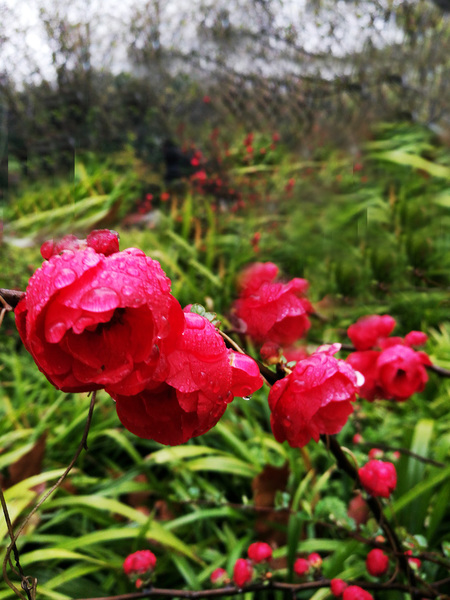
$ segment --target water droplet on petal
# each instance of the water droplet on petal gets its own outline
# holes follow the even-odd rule
[[[303,390],[305,386],[305,382],[297,379],[293,381],[291,385],[294,390],[303,391]]]
[[[84,255],[82,260],[83,264],[87,267],[92,267],[97,265],[101,260],[101,256],[94,251],[95,250],[87,250],[83,253]]]
[[[103,312],[117,308],[120,304],[120,299],[117,293],[112,289],[105,287],[89,289],[83,296],[80,301],[80,308],[94,312]]]
[[[71,268],[67,267],[59,270],[53,280],[54,285],[58,290],[69,285],[76,279],[76,273]]]
[[[46,340],[50,343],[59,343],[63,337],[67,329],[65,324],[62,322],[57,322],[53,324],[46,330],[45,335]]]
[[[127,267],[126,271],[129,275],[134,276],[136,277],[140,275],[140,272],[136,267],[130,266],[128,267]]]

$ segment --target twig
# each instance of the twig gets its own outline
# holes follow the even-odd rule
[[[9,307],[5,307],[7,311],[14,309],[26,293],[22,291],[0,288],[0,296],[5,300]]]
[[[399,452],[406,455],[410,456],[421,462],[445,469],[446,464],[422,456],[415,453],[407,449],[400,447],[391,446],[387,444],[376,442],[376,447],[382,450],[389,451]],[[373,447],[375,443],[365,442],[359,442],[358,445],[365,447]]]
[[[400,568],[406,576],[409,584],[410,593],[415,597],[415,590],[417,584],[416,577],[408,562],[403,550],[402,545],[395,531],[386,518],[383,512],[381,504],[377,498],[370,496],[367,499],[367,503],[390,543],[392,549],[397,556]],[[328,435],[321,435],[321,440],[334,456],[337,462],[338,467],[353,479],[357,484],[361,486],[358,473],[356,469],[349,461],[335,437]]]
[[[82,438],[73,458],[64,472],[58,480],[33,508],[14,535],[12,528],[8,528],[11,540],[11,542],[8,547],[6,553],[3,563],[3,575],[6,582],[11,589],[21,598],[23,598],[19,591],[9,579],[7,573],[7,565],[11,563],[10,555],[13,550],[17,561],[19,560],[16,544],[18,538],[32,517],[40,507],[47,499],[62,483],[70,472],[83,449],[87,450],[87,440],[92,418],[96,397],[96,391],[92,392],[90,405],[86,422]],[[22,588],[27,592],[28,600],[35,600],[35,595],[37,580],[36,578],[26,577],[18,565],[20,574],[22,577]]]
[[[294,594],[301,591],[330,587],[331,580],[322,578],[314,581],[296,584],[280,582],[271,580],[267,582],[251,584],[241,588],[229,585],[225,587],[207,590],[184,590],[161,588],[154,587],[138,592],[107,597],[85,598],[80,600],[137,600],[156,596],[174,598],[200,599],[242,595],[248,592],[255,592],[273,590],[286,591],[290,591]],[[393,582],[386,584],[364,581],[349,581],[348,583],[352,585],[358,585],[366,589],[377,590],[381,591],[396,590],[407,592],[411,591],[411,587],[404,584]],[[448,599],[449,597],[441,594],[436,590],[432,590],[425,592],[417,588],[413,588],[414,592],[424,598],[437,598]]]

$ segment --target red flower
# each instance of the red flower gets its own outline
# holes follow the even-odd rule
[[[272,549],[267,543],[261,542],[255,542],[250,545],[248,549],[248,556],[254,563],[258,563],[263,562],[269,560],[272,556]]]
[[[377,361],[378,370],[380,382],[385,392],[385,398],[399,401],[403,401],[407,399],[415,393],[423,390],[428,379],[424,364],[428,365],[431,364],[427,355],[422,352],[417,352],[407,346],[401,345],[394,345],[382,351]]]
[[[382,398],[384,395],[384,391],[379,380],[378,373],[377,360],[381,353],[375,350],[368,350],[364,351],[358,351],[351,354],[345,359],[353,368],[364,376],[364,381],[357,391],[359,396],[371,402],[378,398]]]
[[[118,253],[117,235],[108,232],[93,232],[85,242],[72,237],[68,244],[63,240],[58,244],[44,244],[43,253],[49,258],[31,278],[25,296],[15,309],[17,328],[26,347],[41,370],[54,386],[66,392],[81,392],[105,388],[108,392],[134,394],[144,389],[150,381],[164,381],[168,368],[166,357],[168,352],[174,348],[176,340],[183,330],[184,317],[178,302],[170,295],[170,282],[157,262],[145,256],[144,252],[132,248]]]
[[[153,571],[157,561],[156,557],[151,551],[147,550],[142,550],[129,555],[125,560],[123,564],[124,573],[128,575],[141,574],[145,573],[148,571]]]
[[[370,593],[358,586],[348,586],[343,592],[342,600],[374,600],[373,596]]]
[[[366,560],[366,568],[370,575],[378,577],[385,574],[389,567],[389,559],[387,555],[380,549],[372,549],[368,554]]]
[[[354,324],[348,328],[347,333],[357,350],[368,350],[374,348],[377,344],[379,339],[387,337],[392,331],[396,323],[394,318],[388,315],[372,315],[370,316],[362,317]]]
[[[395,488],[397,483],[397,476],[395,467],[392,463],[379,460],[371,460],[358,470],[359,477],[362,485],[364,488],[370,495],[388,498]]]
[[[250,582],[253,576],[253,569],[250,560],[241,558],[238,558],[234,566],[233,575],[233,580],[236,586],[240,588],[244,586],[246,583]]]
[[[271,411],[271,425],[275,438],[280,442],[287,440],[292,447],[303,447],[312,439],[318,442],[320,434],[335,434],[341,430],[353,410],[351,402],[355,400],[356,374],[348,364],[331,356],[338,349],[336,344],[332,349],[320,351],[297,363],[291,374],[276,382],[270,391],[268,400]]]
[[[175,349],[167,356],[169,370],[165,382],[157,387],[154,384],[135,396],[113,394],[119,419],[126,428],[139,437],[155,440],[163,444],[176,445],[207,432],[216,424],[225,411],[228,403],[232,401],[234,395],[247,395],[261,387],[263,382],[255,361],[246,355],[239,355],[227,349],[223,340],[213,325],[203,316],[193,313],[185,313],[186,320],[184,332],[178,339]]]
[[[335,578],[331,580],[330,585],[331,590],[332,594],[336,597],[340,597],[348,586],[348,584],[344,581],[341,579]]]
[[[301,558],[297,558],[295,562],[294,563],[293,569],[295,574],[299,576],[303,576],[303,575],[307,574],[310,569],[310,564],[307,559]]]
[[[236,316],[246,324],[247,334],[257,342],[273,341],[281,345],[289,345],[304,335],[310,326],[308,315],[313,309],[304,295],[308,287],[308,283],[305,279],[295,278],[288,283],[271,283],[278,273],[278,268],[272,263],[257,263],[245,272],[241,278],[242,291],[240,297],[235,304]]]
[[[165,202],[169,200],[170,198],[170,193],[168,192],[162,192],[160,196],[161,201]]]

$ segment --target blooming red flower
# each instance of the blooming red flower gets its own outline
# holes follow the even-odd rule
[[[358,387],[357,392],[359,396],[371,402],[378,398],[382,398],[384,395],[384,391],[379,380],[377,361],[381,353],[375,350],[367,350],[365,351],[358,351],[347,356],[346,360],[353,368],[364,376],[364,382]]]
[[[389,567],[389,558],[381,549],[377,549],[377,548],[370,551],[367,556],[366,561],[366,568],[370,575],[378,577],[385,574]]]
[[[313,311],[311,305],[304,295],[308,287],[308,283],[305,279],[295,278],[288,283],[272,283],[278,272],[278,268],[272,263],[257,263],[245,272],[241,278],[241,295],[235,303],[236,316],[246,324],[246,333],[257,342],[272,341],[284,346],[289,345],[304,335],[311,325],[307,315]]]
[[[158,386],[152,385],[135,396],[113,394],[119,419],[126,428],[139,437],[155,440],[163,444],[176,445],[207,432],[216,424],[235,395],[246,396],[262,386],[263,381],[256,363],[248,356],[239,354],[227,349],[223,340],[213,325],[203,316],[193,313],[185,313],[185,329],[179,337],[175,348],[167,357],[169,371],[163,384]]]
[[[330,587],[332,594],[336,597],[340,597],[348,586],[348,585],[345,581],[341,580],[343,579],[333,578],[330,583]]]
[[[424,388],[428,378],[424,365],[430,365],[431,363],[428,356],[423,352],[417,352],[407,346],[398,344],[390,347],[382,351],[377,361],[378,374],[380,382],[383,388],[387,399],[393,399],[399,401],[403,401],[407,399],[416,392],[421,392]]]
[[[221,585],[225,583],[228,579],[228,575],[225,569],[221,568],[217,568],[211,573],[210,578],[210,580],[212,584],[217,585]]]
[[[367,492],[373,496],[378,496],[388,498],[395,488],[397,483],[397,476],[395,467],[392,463],[379,460],[371,460],[358,470],[359,477],[362,485]]]
[[[254,563],[258,563],[263,562],[269,560],[272,556],[272,549],[267,543],[261,542],[255,542],[250,545],[248,549],[248,556]]]
[[[147,550],[142,550],[129,555],[125,560],[123,564],[124,573],[128,575],[141,574],[145,573],[154,569],[157,561],[156,557],[151,551]]]
[[[371,349],[378,345],[378,339],[387,337],[391,333],[395,326],[396,322],[390,315],[369,315],[361,318],[354,324],[348,328],[347,333],[354,345],[356,349],[361,351]]]
[[[297,558],[294,563],[293,568],[295,574],[299,576],[302,576],[308,573],[310,569],[311,565],[310,565],[309,561],[303,558]]]
[[[353,409],[351,402],[355,400],[355,392],[357,380],[355,371],[345,362],[330,355],[339,349],[339,345],[334,345],[331,349],[319,351],[297,363],[293,370],[289,375],[275,383],[270,391],[268,400],[271,411],[271,425],[275,438],[280,442],[287,440],[292,447],[303,447],[312,439],[318,442],[320,434],[334,434],[339,432],[345,424]]]
[[[178,302],[170,293],[170,282],[157,262],[148,257],[140,250],[133,248],[119,252],[116,234],[106,231],[92,232],[86,241],[66,238],[59,243],[44,243],[43,254],[49,258],[31,278],[24,297],[15,309],[17,328],[27,349],[32,355],[39,368],[56,387],[67,392],[80,392],[105,388],[108,392],[134,394],[144,389],[150,381],[163,382],[168,370],[166,355],[172,349],[184,326],[184,317]]]
[[[238,558],[234,566],[233,573],[233,580],[236,586],[241,587],[250,582],[253,576],[253,568],[250,560],[241,558]]]
[[[348,586],[343,592],[342,600],[374,600],[373,596],[370,593],[358,586]]]

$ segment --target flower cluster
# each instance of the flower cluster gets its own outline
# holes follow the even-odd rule
[[[315,552],[310,554],[306,559],[301,557],[296,559],[293,566],[294,573],[298,576],[301,577],[308,574],[312,571],[316,571],[321,569],[322,563],[322,557],[317,553]]]
[[[302,337],[310,327],[310,322],[308,316],[312,311],[312,306],[305,296],[309,284],[306,280],[299,278],[294,278],[287,283],[275,282],[279,269],[274,263],[255,263],[243,272],[239,282],[240,295],[234,305],[236,317],[245,324],[245,333],[258,343],[273,342],[282,346],[288,346]]]
[[[355,585],[349,585],[341,579],[336,579],[331,580],[330,586],[331,592],[335,597],[342,598],[342,600],[374,600],[373,596],[368,592],[359,586]]]
[[[357,383],[357,375],[348,363],[333,357],[340,347],[339,343],[329,347],[324,346],[307,358],[298,362],[291,373],[274,384],[269,394],[269,406],[271,410],[271,425],[275,438],[280,442],[286,441],[293,447],[304,447],[312,438],[317,442],[321,434],[336,434],[342,429],[353,410],[352,403],[355,399]]]
[[[134,247],[120,252],[117,233],[106,230],[92,232],[84,241],[69,235],[58,243],[46,242],[40,251],[46,260],[30,280],[25,296],[19,303],[15,311],[17,327],[25,346],[41,370],[55,387],[66,392],[82,392],[104,389],[116,400],[117,413],[124,426],[137,435],[171,445],[179,444],[204,433],[215,425],[234,396],[246,396],[262,386],[262,381],[257,365],[250,357],[229,350],[214,326],[205,316],[182,310],[177,300],[170,293],[170,281],[159,264]]]
[[[403,338],[399,337],[388,337],[397,323],[390,315],[371,315],[360,319],[348,328],[348,335],[357,350],[347,357],[347,361],[358,371],[364,375],[364,384],[359,387],[358,392],[361,397],[371,401],[380,398],[402,401],[406,400],[415,393],[423,390],[428,379],[425,366],[431,365],[430,359],[426,353],[414,350],[413,347],[420,346],[426,342],[427,338],[426,334],[418,331],[412,331]]]

